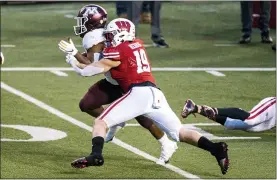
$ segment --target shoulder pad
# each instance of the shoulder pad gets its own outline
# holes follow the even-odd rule
[[[88,34],[87,32],[83,38],[82,44],[84,48],[85,49],[87,50],[93,46],[98,44],[104,41],[105,41],[105,37],[103,35],[103,30],[104,30],[102,27],[101,29],[96,29],[88,32]]]

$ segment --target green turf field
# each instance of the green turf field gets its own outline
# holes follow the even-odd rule
[[[229,144],[230,168],[226,175],[221,175],[219,168],[215,159],[206,152],[189,145],[178,143],[179,148],[172,158],[169,165],[165,167],[157,165],[152,161],[145,158],[145,154],[139,155],[134,153],[134,147],[138,149],[137,153],[147,153],[149,159],[159,157],[160,151],[159,143],[145,130],[138,126],[127,126],[116,135],[119,140],[105,145],[104,153],[105,165],[101,167],[93,167],[79,170],[71,168],[70,161],[90,153],[91,145],[91,136],[90,129],[93,119],[79,110],[78,103],[88,88],[102,76],[83,78],[70,71],[62,71],[68,76],[59,76],[46,69],[42,71],[13,71],[4,68],[27,67],[39,68],[54,67],[69,68],[64,59],[64,55],[58,48],[59,41],[71,36],[77,45],[81,45],[81,39],[73,34],[74,19],[66,18],[65,15],[73,15],[86,3],[61,3],[57,4],[48,4],[5,6],[1,6],[1,45],[15,45],[15,47],[1,47],[6,61],[1,71],[1,125],[27,125],[33,127],[41,127],[64,132],[67,136],[59,140],[31,142],[1,141],[1,178],[80,178],[84,179],[103,178],[151,178],[166,179],[198,177],[203,178],[239,178],[276,179],[276,129],[261,133],[251,133],[226,130],[220,126],[196,126],[217,137],[244,137],[250,139],[241,139],[225,140]],[[154,74],[159,86],[165,94],[171,107],[179,116],[185,99],[190,98],[199,104],[207,104],[220,107],[236,106],[249,110],[263,98],[276,95],[276,71],[263,71],[276,66],[276,55],[270,45],[260,44],[259,30],[254,30],[251,45],[236,45],[240,35],[240,8],[238,2],[172,2],[163,4],[161,21],[163,34],[170,47],[169,49],[159,49],[151,47],[147,49],[153,67],[204,68],[210,67],[221,68],[261,68],[260,71],[218,71],[226,76],[216,76],[205,71],[155,71]],[[5,127],[1,127],[1,138],[27,140],[32,136],[23,130]],[[140,25],[138,29],[139,35],[147,45],[151,43],[149,25]],[[213,123],[207,119],[193,116],[181,121],[185,124],[196,123]],[[115,18],[115,3],[100,3],[109,13],[109,19]],[[275,41],[275,30],[271,30],[271,34]],[[129,124],[137,124],[132,119]]]

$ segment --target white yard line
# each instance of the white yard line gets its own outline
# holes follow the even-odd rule
[[[226,67],[220,68],[222,67],[204,67],[200,68],[188,67],[183,67],[179,68],[175,67],[164,67],[160,68],[156,67],[154,67],[153,66],[152,71],[231,71],[229,72],[236,71],[242,71],[240,72],[249,71],[276,71],[276,68],[274,67],[269,67],[271,68],[265,67],[255,67],[251,68],[243,67],[237,67],[230,68]],[[70,67],[66,68],[67,67],[1,67],[1,71],[72,71],[74,70]]]
[[[52,73],[58,75],[56,76],[61,76],[65,77],[69,75],[68,74],[61,71],[53,70],[49,72],[51,72]]]
[[[203,134],[204,136],[208,137],[208,134],[211,134],[210,133],[206,134],[204,133],[206,132],[201,129],[200,131],[197,130],[200,130],[196,127],[199,126],[222,126],[221,124],[217,123],[190,123],[192,124],[188,123],[190,124],[183,124],[184,127],[190,129],[195,130],[199,132]],[[211,139],[218,140],[237,140],[254,139],[261,139],[261,137],[251,137],[235,136],[229,136],[225,137],[215,136],[213,134],[213,136],[209,138]],[[136,127],[141,126],[137,123],[128,123],[127,122],[126,127]]]
[[[165,67],[163,68],[152,68],[153,71],[276,71],[276,68],[262,68],[264,67],[258,68],[254,68],[238,67],[230,68],[226,67],[222,68],[212,67],[205,67],[201,68],[187,67],[180,68],[172,67]]]
[[[224,43],[220,44],[214,44],[214,46],[219,47],[226,47],[237,46],[240,44],[231,43],[227,43],[223,44]]]
[[[189,125],[198,126],[222,126],[220,124],[216,123],[192,123]],[[126,123],[126,127],[133,127],[142,126],[140,124],[136,123]]]
[[[261,139],[261,137],[218,137],[215,139],[220,140],[231,140],[232,139],[237,140],[241,139],[242,140],[249,139],[247,140],[254,139]]]
[[[3,82],[1,82],[1,88],[5,89],[5,90],[22,98],[49,112],[73,124],[90,132],[92,132],[92,128],[89,126],[78,120],[73,118],[54,108],[37,99],[18,90],[10,86],[9,86]],[[136,154],[154,162],[158,159],[150,155],[145,152],[138,149],[116,138],[114,138],[112,142],[113,143]],[[196,179],[200,179],[201,178],[197,176],[192,174],[172,165],[168,164],[163,166],[177,173],[186,178]]]
[[[17,46],[9,44],[5,45],[6,44],[0,46],[6,48],[12,48]]]
[[[144,47],[147,47],[145,48],[150,47],[154,47],[154,45],[152,44],[144,44]]]
[[[206,71],[206,72],[211,74],[215,76],[220,76],[221,77],[226,75],[217,71],[211,70],[213,71]]]
[[[65,14],[64,17],[72,19],[74,19],[75,16],[71,14]]]

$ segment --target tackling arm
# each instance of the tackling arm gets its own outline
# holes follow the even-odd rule
[[[113,61],[109,59],[103,59],[97,62],[91,63],[93,64],[85,65],[86,66],[82,69],[80,69],[74,62],[70,63],[76,72],[82,76],[93,76],[98,74],[105,73],[111,69],[112,68],[119,66],[121,62],[119,61]]]
[[[104,48],[104,42],[102,42],[96,45],[93,45],[92,47],[87,50],[87,56],[82,55],[80,52],[77,52],[77,55],[76,53],[75,57],[78,61],[79,62],[83,64],[88,65],[97,60],[99,60],[100,54]]]

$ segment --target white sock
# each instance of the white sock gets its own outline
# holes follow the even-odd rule
[[[166,144],[169,139],[168,138],[165,132],[164,135],[159,139],[158,140],[160,143],[162,145]]]

